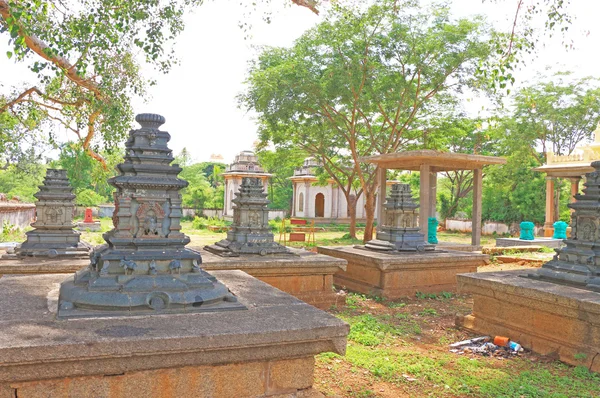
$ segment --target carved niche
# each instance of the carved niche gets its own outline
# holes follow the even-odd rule
[[[160,203],[152,201],[145,202],[140,205],[136,213],[136,217],[138,222],[138,229],[136,233],[136,237],[164,237],[162,230],[162,225],[165,213]]]

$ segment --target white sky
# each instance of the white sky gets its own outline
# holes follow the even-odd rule
[[[186,27],[175,47],[181,63],[166,76],[147,69],[146,74],[157,79],[158,84],[149,89],[150,97],[146,103],[139,99],[133,100],[136,113],[148,112],[159,113],[166,117],[167,123],[163,126],[173,137],[170,146],[177,153],[186,146],[196,161],[207,161],[212,153],[222,154],[229,163],[237,152],[251,148],[256,138],[256,127],[251,116],[237,108],[236,95],[242,91],[248,62],[255,54],[252,45],[288,46],[305,30],[321,19],[306,9],[295,6],[282,7],[283,0],[272,0],[276,9],[270,25],[262,21],[260,9],[252,18],[252,38],[245,40],[245,34],[238,26],[247,11],[238,0],[215,0],[207,2],[186,18]],[[538,72],[544,72],[546,65],[556,70],[571,70],[582,76],[591,75],[600,77],[599,53],[600,31],[597,20],[600,13],[600,0],[573,0],[570,8],[576,19],[570,29],[570,38],[574,38],[576,48],[568,52],[562,47],[563,38],[547,39],[544,47],[539,49],[538,58],[528,64],[527,68],[516,73],[517,85],[528,84]],[[517,0],[500,0],[500,5],[479,0],[453,0],[453,13],[458,16],[485,14],[497,29],[507,30],[511,28]],[[0,43],[0,90],[5,91],[11,86],[23,84],[31,75],[25,66],[5,59],[6,41]],[[480,109],[482,105],[472,104],[470,110]],[[64,139],[74,139],[65,132]]]

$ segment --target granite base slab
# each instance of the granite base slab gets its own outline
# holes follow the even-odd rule
[[[117,397],[258,397],[283,395],[308,397],[318,395],[312,388],[314,355],[325,352],[344,354],[349,326],[342,321],[254,278],[241,271],[212,271],[213,275],[226,285],[248,309],[244,311],[237,311],[60,320],[55,319],[59,284],[71,275],[4,276],[0,281],[0,371],[0,397]]]
[[[392,254],[347,246],[338,247],[319,247],[317,252],[348,261],[347,269],[338,271],[334,276],[334,285],[361,293],[379,296],[389,299],[412,296],[417,292],[432,293],[438,293],[456,290],[456,275],[460,273],[475,272],[479,266],[489,263],[489,256],[483,254],[457,251],[441,251],[402,253]]]
[[[470,315],[457,317],[457,325],[480,334],[506,336],[519,343],[524,347],[540,354],[554,356],[572,365],[583,365],[596,372],[600,372],[600,293],[593,292],[562,285],[522,277],[531,271],[525,270],[491,272],[457,275],[459,291],[473,295],[473,311]]]
[[[533,240],[524,240],[517,238],[496,238],[496,246],[499,247],[525,246],[545,246],[551,248],[558,248],[564,245],[563,241],[562,239],[542,238],[536,238]]]
[[[241,270],[272,286],[292,295],[309,304],[322,309],[326,309],[337,304],[338,295],[335,293],[333,285],[334,274],[339,271],[345,271],[347,262],[343,259],[328,256],[297,249],[291,249],[293,255],[268,256],[250,255],[235,257],[222,257],[200,249],[203,260],[203,268],[207,270]]]
[[[46,257],[34,257],[22,256],[11,254],[5,254],[0,257],[0,278],[3,275],[28,274],[58,274],[73,273],[90,265],[90,259],[88,254],[77,253],[77,255],[68,256]]]

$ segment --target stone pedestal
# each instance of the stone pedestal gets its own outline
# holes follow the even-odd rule
[[[94,221],[93,218],[93,212],[91,208],[86,208],[85,211],[84,215],[84,219],[83,221],[78,223],[77,225],[79,230],[86,231],[86,230],[93,231],[100,231],[101,229],[101,225],[99,221]]]
[[[228,257],[233,257],[251,255],[261,255],[259,256],[290,254],[289,249],[275,242],[273,234],[268,223],[268,202],[267,195],[264,191],[260,178],[243,177],[241,185],[233,201],[234,205],[233,212],[233,223],[227,233],[227,238],[214,244],[205,246],[205,250],[218,255]]]
[[[333,282],[334,274],[339,271],[345,271],[347,262],[341,259],[296,249],[291,249],[294,256],[277,257],[273,256],[244,256],[229,258],[220,256],[207,252],[202,252],[203,262],[203,268],[207,270],[241,270],[274,287],[292,295],[318,308],[327,309],[337,304],[338,295],[334,292]]]
[[[496,238],[496,246],[499,247],[524,246],[544,246],[552,248],[559,248],[564,245],[564,240],[560,239],[544,238],[537,237],[532,240],[525,240],[517,238]]]
[[[423,234],[417,225],[417,220],[419,216],[417,212],[418,205],[413,201],[409,184],[393,184],[390,195],[383,206],[381,225],[377,229],[376,239],[370,241],[365,244],[365,248],[381,251],[416,251],[421,252],[434,250],[435,246],[426,242]]]
[[[524,347],[542,355],[556,355],[560,360],[575,365],[584,365],[593,371],[600,372],[600,294],[580,289],[548,282],[524,278],[529,271],[516,270],[512,271],[476,273],[457,276],[460,292],[473,295],[473,314],[457,318],[457,324],[478,334],[506,336],[519,343]]]
[[[56,320],[58,285],[67,275],[10,276],[0,279],[0,343],[0,398],[61,397],[133,398],[162,397],[262,397],[266,396],[305,397],[322,396],[312,388],[315,355],[324,352],[344,354],[349,327],[344,322],[267,285],[240,271],[214,271],[213,275],[225,283],[248,309],[244,311],[85,319]]]
[[[80,233],[73,230],[74,195],[66,174],[66,170],[48,169],[43,184],[34,196],[38,199],[36,203],[36,221],[30,225],[35,228],[26,233],[27,239],[16,251],[17,256],[46,256],[53,257],[86,254],[90,251],[91,247],[80,241]]]
[[[438,251],[391,254],[386,252],[380,252],[348,246],[340,247],[319,247],[317,252],[346,260],[348,263],[346,271],[339,270],[334,276],[334,284],[339,287],[345,287],[353,291],[393,299],[409,296],[414,296],[415,292],[437,293],[456,290],[456,275],[465,272],[476,272],[478,267],[487,264],[489,257],[483,254],[453,251]]]

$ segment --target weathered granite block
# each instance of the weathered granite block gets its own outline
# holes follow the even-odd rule
[[[488,272],[458,275],[459,292],[473,295],[473,314],[457,318],[457,324],[479,334],[502,335],[520,343],[524,347],[542,355],[556,355],[560,360],[575,365],[583,365],[596,372],[600,372],[600,294],[593,292],[549,282],[524,278],[529,271],[518,270],[514,271]]]
[[[478,267],[488,263],[489,256],[477,253],[453,251],[444,251],[418,252],[395,254],[387,252],[370,250],[348,246],[339,247],[319,247],[317,252],[346,260],[348,264],[346,270],[340,270],[334,276],[334,284],[339,287],[344,287],[361,293],[379,296],[389,299],[412,296],[417,292],[437,293],[456,290],[456,275],[465,272],[476,272]]]
[[[290,249],[294,256],[256,256],[222,257],[209,252],[203,252],[203,267],[207,270],[231,270],[236,269],[241,270],[272,286],[292,295],[318,308],[326,309],[337,304],[338,296],[334,290],[333,281],[333,275],[339,271],[346,270],[346,260],[296,249]]]
[[[279,396],[313,397],[319,395],[311,388],[315,354],[330,351],[344,355],[349,327],[342,321],[266,284],[240,271],[211,271],[213,275],[226,284],[246,307],[246,311],[175,314],[60,320],[56,319],[58,285],[65,275],[8,276],[0,279],[0,367],[0,397],[25,398],[42,396],[46,398],[65,397],[133,398],[152,397],[213,397],[217,398]]]

